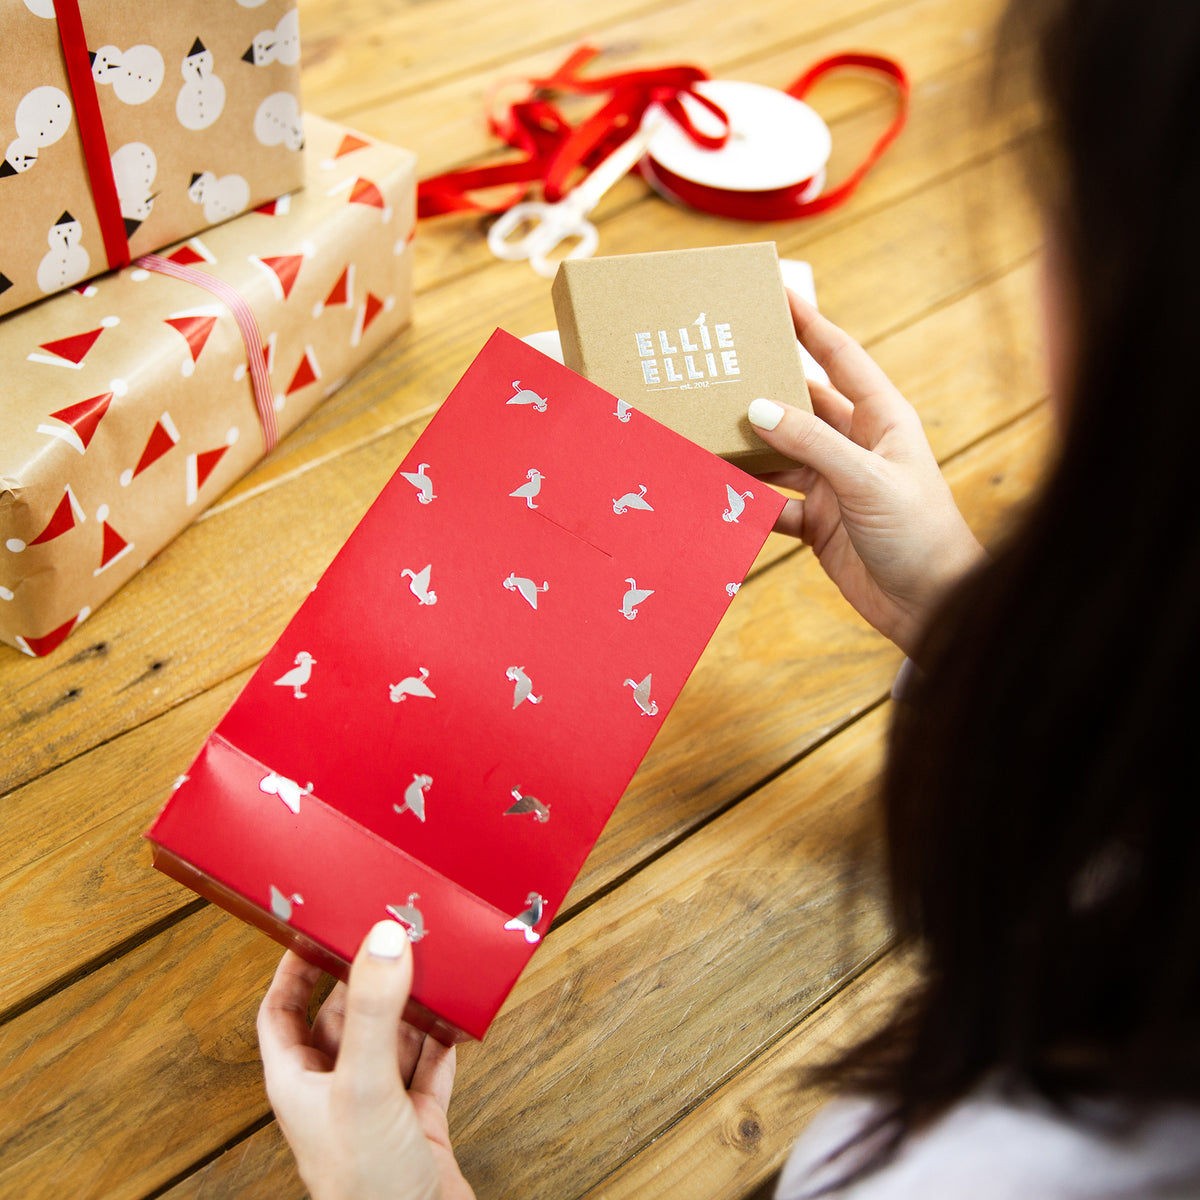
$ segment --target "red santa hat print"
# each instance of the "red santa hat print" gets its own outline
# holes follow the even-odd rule
[[[237,442],[239,434],[237,427],[231,427],[228,431],[223,445],[205,451],[195,452],[188,456],[186,472],[186,501],[189,506],[195,504],[200,490],[205,484],[216,467],[232,446]]]
[[[49,414],[50,419],[60,424],[41,423],[37,427],[37,432],[59,438],[81,454],[85,453],[107,412],[114,396],[124,396],[128,387],[122,379],[110,380],[109,390],[67,406]]]
[[[290,204],[291,198],[290,194],[284,194],[278,198],[268,201],[257,207],[253,211],[262,215],[273,217],[286,215],[290,210]]]
[[[27,542],[15,537],[8,538],[5,543],[6,548],[13,553],[20,553],[29,546],[45,544],[65,534],[86,519],[84,512],[70,486],[66,485],[63,495],[57,504],[49,520],[40,532]]]
[[[189,377],[194,373],[195,365],[222,311],[220,305],[206,305],[178,312],[164,319],[165,323],[184,336],[190,355],[181,362],[180,370],[183,377]]]
[[[324,300],[317,302],[313,309],[313,319],[319,318],[325,309],[335,307],[349,307],[353,304],[354,282],[354,263],[349,263],[343,270],[332,288]]]
[[[321,378],[321,371],[312,346],[306,345],[304,355],[293,374],[285,392],[274,397],[274,406],[277,411],[281,411],[284,405],[286,397],[310,385]]]
[[[42,637],[18,637],[13,638],[19,648],[28,655],[41,657],[48,654],[62,644],[72,631],[90,615],[90,608],[85,606],[74,616]]]
[[[108,521],[110,511],[108,505],[100,505],[95,517],[102,525],[102,544],[100,564],[93,572],[93,576],[97,576],[132,551],[133,544],[120,535]]]
[[[332,158],[321,160],[321,169],[328,170],[334,169],[338,160],[355,151],[373,145],[370,141],[355,133],[347,131],[343,136]]]
[[[159,418],[149,436],[136,466],[123,472],[120,477],[120,482],[123,487],[128,486],[140,474],[174,447],[179,442],[179,434],[169,414],[165,411]]]
[[[377,185],[370,180],[360,177],[352,177],[341,182],[328,190],[326,194],[332,196],[348,190],[347,202],[353,204],[374,208],[380,211],[382,221],[385,225],[391,219],[392,211]]]
[[[364,301],[358,310],[350,344],[355,347],[359,345],[363,335],[382,312],[389,311],[394,305],[395,301],[392,295],[382,299],[369,291]]]
[[[298,253],[278,256],[262,257],[255,255],[248,256],[249,261],[264,271],[277,301],[284,301],[289,298],[294,287],[305,257],[305,249]]]
[[[119,317],[112,315],[102,319],[96,328],[38,345],[38,350],[48,352],[44,354],[35,351],[27,354],[27,360],[32,362],[75,369],[82,369],[85,359],[105,329],[119,325]]]

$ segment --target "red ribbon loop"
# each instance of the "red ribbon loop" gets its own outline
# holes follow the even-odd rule
[[[79,125],[81,141],[109,270],[130,263],[130,254],[94,79],[81,16],[77,0],[54,0],[57,25],[74,108]]]

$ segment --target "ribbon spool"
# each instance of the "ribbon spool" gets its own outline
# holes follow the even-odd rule
[[[667,121],[650,143],[639,169],[647,182],[668,199],[693,207],[729,215],[788,197],[803,205],[816,197],[824,187],[827,163],[832,149],[832,136],[824,121],[809,105],[785,92],[749,81],[710,80],[697,83],[693,90],[722,109],[728,121],[728,138],[715,150],[696,143],[679,124]],[[711,112],[686,96],[680,100],[696,128],[716,136],[723,131]],[[647,110],[642,126],[668,115],[657,103]],[[754,214],[745,219],[764,219]]]
[[[844,203],[906,124],[910,85],[901,64],[882,56],[853,52],[829,56],[815,64],[783,92],[757,84],[703,80],[692,88],[708,102],[716,102],[728,118],[730,133],[724,145],[711,150],[685,138],[679,128],[664,128],[654,139],[640,165],[641,174],[657,191],[677,203],[724,217],[759,222],[794,219],[823,212]],[[828,127],[802,99],[821,77],[846,67],[882,75],[894,84],[897,94],[897,112],[864,159],[843,181],[825,191],[826,168],[833,141]],[[686,95],[680,101],[697,127],[706,128],[707,115]]]

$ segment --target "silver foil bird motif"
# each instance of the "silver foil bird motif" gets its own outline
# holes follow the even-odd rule
[[[621,612],[627,619],[632,620],[638,616],[638,606],[647,598],[655,593],[653,589],[638,589],[634,578],[628,578],[624,581],[630,585],[623,597]]]
[[[528,508],[533,509],[538,508],[533,499],[539,494],[542,482],[545,477],[537,468],[532,468],[527,471],[527,478],[528,482],[509,493],[510,497],[524,499]]]
[[[514,802],[509,808],[505,810],[505,815],[533,814],[538,823],[546,823],[550,816],[550,807],[531,795],[524,795],[519,787],[514,787],[511,792]]]
[[[412,782],[407,786],[404,795],[404,803],[400,805],[393,804],[393,810],[398,814],[409,810],[424,824],[425,818],[425,806],[426,798],[425,793],[432,783],[432,778],[427,774],[414,774]]]
[[[547,398],[540,396],[537,392],[530,389],[523,388],[520,381],[513,381],[514,395],[505,402],[509,405],[532,405],[538,413],[546,411],[548,402]]]
[[[532,891],[527,896],[526,902],[528,907],[515,917],[506,922],[504,926],[505,930],[521,931],[527,943],[536,944],[540,941],[541,936],[534,927],[541,920],[543,911],[544,901],[539,893]]]
[[[296,665],[282,676],[274,681],[275,685],[293,688],[293,698],[298,699],[306,698],[307,694],[303,689],[311,677],[312,667],[316,661],[309,652],[302,650],[296,654],[294,661]]]
[[[436,497],[433,491],[433,484],[427,473],[430,464],[420,463],[417,468],[416,472],[401,472],[401,476],[408,482],[418,489],[416,497],[421,504],[428,504]]]
[[[624,681],[624,685],[633,688],[634,698],[643,715],[652,716],[656,715],[658,711],[658,704],[651,699],[651,691],[652,675],[648,674],[641,682],[635,682],[632,678],[628,678]]]
[[[273,884],[270,886],[271,910],[274,916],[283,921],[290,922],[294,905],[301,905],[305,902],[299,894],[286,895]]]
[[[385,911],[404,927],[410,942],[415,943],[421,940],[427,933],[422,912],[414,903],[420,898],[419,894],[414,892],[409,894],[405,905],[387,905]]]
[[[259,786],[261,791],[266,794],[277,795],[293,814],[299,814],[302,797],[312,794],[313,786],[311,780],[304,789],[296,781],[271,772],[261,780]]]
[[[436,698],[435,694],[427,685],[426,681],[429,676],[429,670],[423,667],[418,667],[418,676],[406,677],[397,684],[389,685],[390,700],[395,703],[403,702],[408,696],[427,698]]]
[[[535,705],[541,703],[543,696],[532,694],[532,682],[522,666],[509,666],[506,671],[506,677],[514,683],[513,710],[519,708],[522,703],[527,701]]]
[[[631,509],[647,511],[654,511],[652,507],[645,499],[647,489],[645,485],[639,485],[637,493],[630,492],[613,501],[613,510],[615,514],[620,515]]]
[[[529,604],[535,611],[538,606],[538,595],[549,590],[548,581],[544,581],[540,587],[531,579],[523,577],[517,577],[515,573],[511,573],[503,582],[503,586],[508,590],[518,592]]]
[[[402,577],[410,578],[409,590],[418,600],[421,605],[432,605],[437,603],[437,594],[429,589],[431,570],[431,564],[427,564],[421,571],[415,572],[410,568],[403,568],[400,573]]]
[[[721,513],[724,521],[729,522],[737,522],[738,518],[745,509],[745,501],[753,498],[753,492],[737,493],[731,485],[726,484],[729,507]]]

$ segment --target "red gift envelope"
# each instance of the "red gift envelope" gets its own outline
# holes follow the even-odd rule
[[[206,744],[151,829],[155,865],[341,977],[370,925],[391,914],[414,941],[415,981],[409,1019],[446,1041],[482,1036],[530,957],[770,531],[784,501],[777,493],[502,331],[495,332]]]

